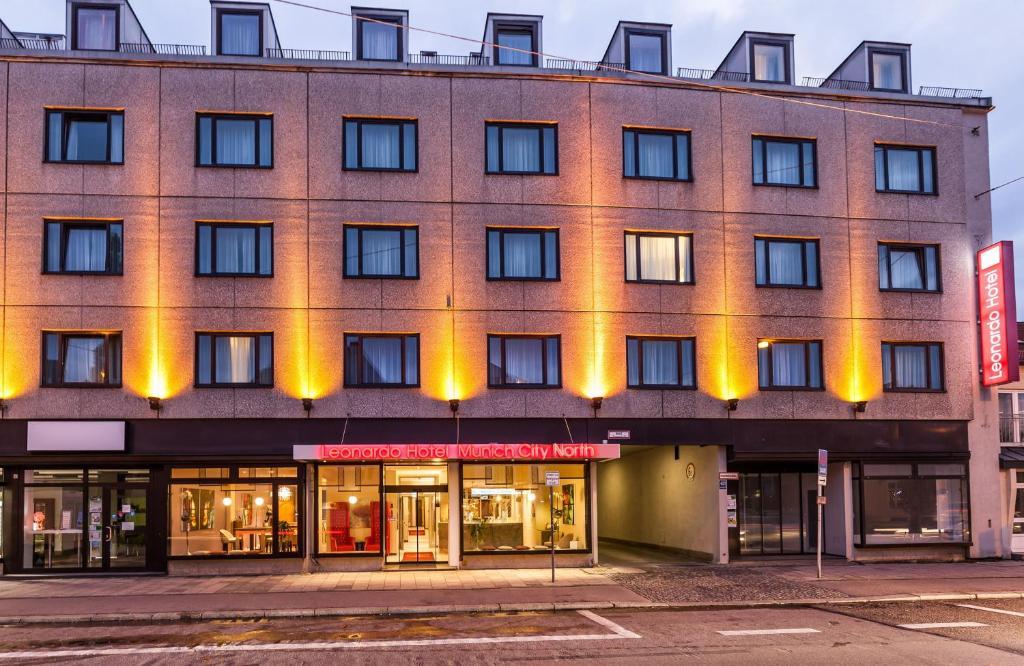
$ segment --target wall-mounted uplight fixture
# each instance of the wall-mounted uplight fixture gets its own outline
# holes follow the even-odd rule
[[[863,413],[866,411],[867,401],[857,401],[852,404],[852,408],[855,413]]]
[[[457,414],[460,408],[460,400],[456,398],[448,400],[449,407],[454,417]]]
[[[158,413],[163,407],[161,398],[156,396],[148,396],[147,399],[150,409]]]
[[[313,398],[306,397],[301,399],[302,406],[304,411],[309,415],[313,408]]]
[[[594,412],[595,419],[597,416],[597,412],[602,408],[603,402],[603,396],[596,396],[591,398],[591,406]]]
[[[739,399],[737,398],[730,398],[725,401],[725,407],[727,411],[732,412],[737,410]]]

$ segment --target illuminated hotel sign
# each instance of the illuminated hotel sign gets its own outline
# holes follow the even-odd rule
[[[982,368],[982,386],[992,386],[1018,381],[1019,377],[1016,325],[1016,313],[1012,241],[1001,241],[977,252],[980,333],[981,337],[980,349]]]
[[[293,459],[303,461],[393,461],[416,460],[515,460],[538,461],[589,460],[617,459],[620,455],[620,444],[567,443],[541,444],[517,443],[490,443],[486,444],[333,444],[293,445]]]

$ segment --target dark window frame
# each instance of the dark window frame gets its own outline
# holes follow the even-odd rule
[[[273,388],[275,384],[274,344],[274,335],[272,331],[245,332],[196,331],[194,335],[194,375],[193,388]],[[254,381],[249,383],[216,382],[216,339],[221,338],[232,338],[234,337],[247,337],[254,340]],[[200,383],[199,350],[199,340],[201,336],[208,336],[210,340],[210,383]],[[270,342],[270,383],[263,383],[259,382],[260,368],[260,340],[261,336],[269,336]]]
[[[824,344],[822,339],[767,338],[758,338],[757,343],[767,342],[767,375],[769,384],[763,386],[760,381],[760,354],[758,354],[758,387],[760,391],[806,391],[825,392]],[[804,349],[805,381],[804,385],[776,385],[772,384],[773,368],[772,345],[777,343],[790,344],[802,344]],[[818,346],[818,365],[820,372],[820,386],[811,386],[811,346],[815,342]],[[758,346],[757,351],[762,350]]]
[[[342,273],[344,279],[412,280],[420,280],[420,229],[418,225],[353,224],[344,224],[342,234]],[[395,275],[364,274],[363,267],[362,235],[365,230],[378,231],[400,231],[400,262],[403,273]],[[404,232],[411,229],[416,232],[416,258],[415,275],[405,275],[406,251],[404,240]],[[358,273],[352,275],[348,271],[347,258],[348,254],[347,239],[349,229],[356,229],[358,233]]]
[[[807,138],[787,137],[751,134],[752,161],[751,182],[756,187],[782,187],[812,190],[819,189],[819,179],[817,153],[817,138]],[[768,182],[767,153],[769,143],[795,144],[799,146],[800,164],[800,184]],[[810,144],[813,161],[812,168],[815,182],[811,185],[806,185],[803,164],[803,144]],[[764,182],[757,182],[754,155],[754,141],[761,141],[761,153],[760,158]]]
[[[405,56],[403,18],[390,15],[362,13],[356,13],[355,17],[358,22],[356,29],[356,60],[372,62],[404,62]],[[377,22],[394,24],[396,32],[396,57],[392,59],[376,58],[366,58],[363,54],[363,27],[368,23],[379,23]],[[363,19],[372,19],[369,22]]]
[[[216,50],[216,55],[234,57],[262,57],[265,55],[264,46],[264,20],[263,11],[259,10],[255,10],[232,8],[218,8],[216,16],[216,35],[217,39]],[[258,35],[259,45],[257,54],[245,54],[223,53],[223,21],[222,17],[226,15],[251,16],[257,16],[258,20]]]
[[[342,139],[342,170],[347,171],[380,172],[393,173],[419,173],[419,164],[418,139],[419,139],[418,118],[399,118],[348,116],[343,116]],[[389,167],[362,167],[362,128],[363,124],[390,125],[397,125],[399,129],[399,158],[402,166],[397,168]],[[347,162],[347,134],[346,127],[347,123],[355,123],[357,128],[356,133],[357,140],[356,155],[358,166],[349,166]],[[405,133],[404,128],[407,124],[414,127],[416,141],[413,150],[413,158],[415,162],[415,167],[410,169],[405,164]]]
[[[625,125],[623,129],[623,178],[641,180],[648,180],[670,182],[693,182],[692,145],[692,131],[684,129],[652,128],[631,126]],[[673,137],[673,170],[674,176],[670,177],[640,175],[639,160],[639,140],[641,134],[668,136]],[[678,178],[678,153],[680,136],[686,136],[687,168],[687,178]],[[633,141],[634,175],[626,175],[626,152],[624,148],[628,132],[633,132]]]
[[[195,225],[195,252],[194,277],[201,278],[217,277],[250,278],[274,278],[274,226],[272,222],[237,222],[196,220]],[[237,229],[242,228],[251,228],[255,230],[255,271],[251,273],[241,272],[221,272],[216,269],[216,258],[217,236],[216,231],[221,228]],[[199,231],[203,226],[211,229],[210,238],[211,272],[205,273],[200,271],[200,256],[201,248]],[[271,237],[270,266],[270,273],[260,273],[261,253],[260,230],[264,228],[269,228]]]
[[[944,343],[934,341],[898,341],[882,340],[880,350],[883,356],[884,364],[884,347],[889,346],[889,366],[890,387],[886,386],[883,373],[883,393],[924,393],[939,394],[947,392],[945,377],[945,364]],[[896,386],[896,364],[894,347],[921,347],[925,348],[926,372],[925,388],[900,387]],[[931,358],[931,350],[934,346],[938,348],[938,362],[939,366],[937,369],[940,388],[930,388],[935,370],[932,366]]]
[[[755,235],[755,287],[775,289],[799,289],[822,290],[821,252],[820,238],[801,238]],[[802,283],[798,285],[794,284],[775,283],[771,282],[770,255],[769,245],[773,243],[801,244],[801,257]],[[756,268],[757,240],[765,243],[765,255],[764,260],[765,264],[766,282],[762,283],[757,281]],[[808,285],[807,256],[807,243],[813,243],[816,248],[815,257],[816,285]]]
[[[99,331],[85,330],[79,331],[49,330],[43,329],[41,336],[40,356],[41,360],[40,388],[61,388],[118,389],[122,387],[123,381],[123,331]],[[46,341],[48,335],[56,335],[58,339],[58,350],[57,373],[63,379],[66,361],[68,342],[72,339],[103,339],[103,363],[105,370],[109,373],[112,356],[110,350],[110,340],[115,337],[121,341],[120,381],[96,383],[88,382],[66,382],[61,379],[56,382],[46,383]]]
[[[639,231],[626,229],[624,233],[623,253],[628,252],[628,245],[625,240],[627,236],[632,235],[637,236],[635,261],[637,278],[633,279],[628,278],[628,264],[624,260],[624,282],[628,284],[655,284],[678,285],[696,285],[696,279],[694,265],[694,232]],[[676,239],[676,257],[674,266],[677,279],[673,280],[667,280],[645,279],[640,277],[642,273],[641,253],[639,237],[670,237]],[[690,278],[687,282],[679,280],[679,257],[680,250],[679,237],[686,237],[690,239],[687,261]]]
[[[500,21],[492,23],[492,33],[493,41],[492,52],[494,64],[498,66],[525,67],[539,67],[539,61],[537,53],[530,53],[531,62],[527,64],[523,63],[502,63],[501,55],[503,48],[499,46],[499,37],[501,33],[528,34],[531,40],[530,51],[538,52],[538,44],[537,23],[531,22]]]
[[[875,193],[889,193],[934,196],[939,196],[939,186],[937,158],[937,146],[904,145],[898,144],[875,142],[873,153],[881,149],[882,153],[883,181],[886,189],[878,189],[877,185],[878,181],[876,171],[875,184]],[[924,188],[924,167],[922,153],[926,151],[931,152],[932,191],[927,191],[923,189],[913,190],[894,189],[890,187],[889,181],[888,158],[888,152],[890,150],[917,151],[918,175],[920,186]],[[877,171],[877,159],[874,165]]]
[[[886,247],[888,256],[886,266],[890,287],[881,287],[882,276],[879,274],[879,292],[941,294],[943,291],[941,248],[941,244],[935,243],[910,243],[882,241],[878,243],[878,248]],[[914,251],[918,258],[918,264],[921,271],[921,280],[923,287],[919,289],[902,287],[892,287],[892,259],[891,252],[893,248],[903,251]],[[927,262],[925,248],[934,248],[935,254],[936,289],[927,289]]]
[[[123,165],[125,152],[124,121],[125,110],[78,108],[64,108],[44,107],[44,121],[43,162],[51,164],[117,165]],[[91,117],[94,122],[104,116],[107,126],[106,160],[95,160],[67,159],[68,137],[70,130],[69,115],[71,120],[87,120]],[[50,116],[57,113],[61,114],[61,144],[60,148],[61,160],[50,160],[50,134],[49,130]],[[113,161],[111,157],[113,140],[111,125],[111,116],[120,116],[122,120],[121,150],[122,154],[120,161]]]
[[[549,176],[559,176],[559,145],[558,122],[530,121],[485,121],[484,159],[485,175]],[[538,163],[541,170],[535,171],[517,171],[503,170],[503,132],[505,128],[526,129],[535,129],[538,135],[539,149]],[[488,127],[496,127],[498,131],[498,153],[497,158],[498,170],[494,171],[488,169],[487,138],[487,131]],[[549,127],[553,128],[554,171],[550,172],[544,171],[546,149],[543,130]]]
[[[207,112],[197,112],[195,128],[195,168],[258,169],[270,170],[274,168],[275,157],[274,144],[274,115],[265,113]],[[254,150],[255,162],[251,164],[223,164],[217,162],[217,125],[219,120],[240,120],[251,120],[255,125],[255,143]],[[204,118],[211,118],[211,131],[210,135],[211,145],[211,163],[207,164],[201,163],[201,138],[200,121]],[[265,119],[269,120],[271,141],[270,150],[270,163],[266,165],[260,165],[261,145],[259,122]]]
[[[790,42],[784,40],[766,39],[759,38],[757,39],[750,39],[748,43],[749,53],[749,74],[751,82],[758,82],[791,85],[793,84],[790,72],[792,55],[791,53]],[[760,79],[756,77],[755,56],[756,45],[779,46],[783,47],[783,56],[784,77],[783,81],[777,81],[769,79]]]
[[[376,388],[395,389],[420,388],[422,379],[422,357],[419,333],[362,333],[344,332],[343,337],[343,366],[342,370],[343,380],[343,388]],[[379,338],[396,339],[400,341],[401,367],[402,381],[398,383],[375,383],[360,381],[364,378],[364,372],[362,350],[362,341],[366,338]],[[348,346],[351,339],[356,339],[360,351],[359,362],[356,372],[360,380],[356,384],[349,381],[345,366],[347,359]],[[411,338],[415,339],[417,355],[417,380],[414,384],[408,382],[406,374],[406,341]]]
[[[485,249],[485,277],[487,281],[504,282],[561,282],[561,260],[560,229],[556,227],[524,227],[486,226],[484,243]],[[537,277],[512,277],[505,276],[505,255],[504,250],[506,233],[538,235],[540,239],[540,263],[542,276]],[[550,278],[543,275],[546,265],[546,245],[545,235],[553,231],[555,242],[555,276]],[[489,236],[491,232],[499,232],[499,276],[494,277],[490,276],[490,249]]]
[[[46,275],[114,276],[122,276],[124,263],[124,229],[123,220],[91,220],[87,219],[71,220],[44,218],[43,222],[42,267],[41,274]],[[107,269],[103,271],[77,271],[65,270],[67,243],[69,232],[72,228],[105,229],[107,236]],[[61,270],[50,270],[47,266],[47,252],[49,236],[49,225],[56,223],[60,225],[60,258]],[[111,230],[112,226],[120,226],[122,243],[120,249],[120,260],[116,261],[111,243]],[[110,269],[114,263],[118,264],[116,270]]]
[[[561,334],[550,335],[542,334],[489,334],[487,336],[486,355],[488,388],[495,389],[561,389],[563,375]],[[542,383],[537,384],[511,383],[507,382],[506,359],[506,340],[536,339],[542,341]],[[502,383],[492,383],[490,375],[490,344],[492,339],[500,339],[501,375]],[[554,384],[547,383],[548,377],[547,358],[549,347],[552,340],[557,341],[558,351],[558,382]]]
[[[661,44],[661,71],[652,73],[668,76],[668,61],[667,36],[666,32],[639,29],[625,28],[623,34],[625,59],[625,69],[632,70],[630,50],[630,38],[634,35],[659,37]]]
[[[639,390],[696,390],[698,382],[697,373],[696,336],[667,336],[645,335],[626,335],[627,388]],[[668,341],[676,343],[677,363],[677,370],[680,383],[676,384],[648,384],[643,381],[643,346],[644,341],[656,341],[663,342]],[[628,345],[631,340],[637,341],[637,376],[640,382],[636,384],[629,383],[629,360]],[[693,364],[693,384],[683,384],[684,369],[683,352],[686,342],[690,345]]]
[[[72,19],[71,50],[86,50],[96,52],[119,52],[121,43],[121,32],[120,28],[121,18],[120,5],[113,4],[72,3]],[[114,40],[115,48],[110,50],[104,49],[83,49],[78,46],[78,13],[81,8],[91,9],[113,10],[115,14],[114,26],[115,28]]]
[[[869,87],[872,91],[891,92],[908,93],[907,53],[901,50],[868,48],[868,67]],[[876,54],[883,55],[894,55],[899,57],[901,62],[901,87],[898,89],[877,87],[875,84],[874,73],[874,57]]]

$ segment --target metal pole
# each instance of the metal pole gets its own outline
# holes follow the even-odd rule
[[[817,551],[816,555],[817,567],[817,578],[822,579],[822,560],[823,532],[822,528],[823,524],[823,506],[820,499],[823,497],[824,486],[819,483],[817,497],[819,498],[816,505],[817,511]]]
[[[555,583],[555,535],[556,531],[554,519],[554,486],[549,486],[549,506],[550,510],[551,542],[551,582]]]

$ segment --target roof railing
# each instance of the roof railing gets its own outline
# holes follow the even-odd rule
[[[123,53],[138,54],[184,55],[191,56],[202,56],[206,55],[206,45],[160,44],[137,43],[121,43],[118,50]]]
[[[803,86],[808,87],[816,87],[830,89],[852,90],[859,91],[870,91],[870,86],[869,82],[840,79],[812,77],[804,77],[803,82]]]
[[[978,98],[983,97],[983,91],[979,89],[973,89],[926,86],[920,86],[917,94],[923,96],[928,96],[950,98]]]
[[[543,66],[548,69],[567,71],[600,71],[615,72],[625,69],[625,63],[586,61],[571,59],[547,58]]]
[[[58,38],[48,39],[20,37],[16,39],[12,38],[6,38],[0,39],[0,48],[9,49],[50,50],[64,50],[65,46],[64,36]]]
[[[733,72],[721,70],[700,69],[679,67],[677,70],[676,77],[681,78],[703,80],[715,80],[745,82],[749,82],[750,78],[749,74],[745,72]]]
[[[352,60],[351,53],[347,51],[313,50],[303,49],[291,49],[267,48],[265,54],[267,58],[280,59],[314,60],[325,61],[348,61]]]
[[[467,55],[452,55],[440,54],[429,52],[422,52],[418,54],[409,54],[406,63],[416,65],[429,64],[451,66],[488,66],[490,63],[490,57],[475,54]]]

